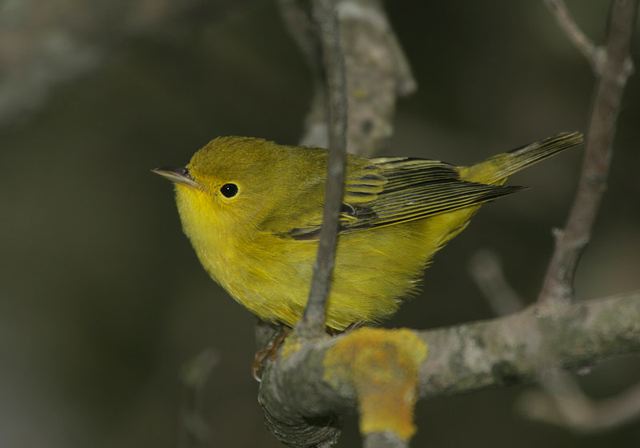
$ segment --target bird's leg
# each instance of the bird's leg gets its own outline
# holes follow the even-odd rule
[[[260,382],[265,362],[274,358],[279,348],[280,348],[284,341],[291,331],[292,329],[283,325],[279,325],[267,343],[255,353],[254,359],[252,365],[252,376],[256,381]]]
[[[268,360],[272,360],[292,329],[284,325],[277,325],[277,327],[272,325],[274,332],[266,344],[255,353],[254,359],[252,365],[252,376],[256,381],[260,382],[264,365]],[[342,331],[332,329],[327,327],[326,330],[330,336],[336,336],[340,334],[352,331],[365,325],[365,322],[355,322]]]

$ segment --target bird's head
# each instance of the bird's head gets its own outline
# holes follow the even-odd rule
[[[251,231],[272,214],[273,210],[292,207],[301,186],[318,183],[319,179],[314,178],[315,171],[324,172],[326,160],[322,157],[312,157],[317,163],[310,163],[308,154],[304,155],[302,149],[283,146],[261,139],[241,137],[220,137],[213,140],[195,153],[187,165],[179,168],[160,168],[152,171],[175,183],[177,204],[185,232],[192,238],[203,231],[219,233]]]

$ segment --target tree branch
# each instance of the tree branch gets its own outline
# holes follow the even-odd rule
[[[314,267],[310,293],[303,317],[295,329],[299,335],[310,337],[324,335],[325,328],[326,305],[330,291],[337,244],[339,215],[343,196],[346,160],[347,105],[344,60],[336,9],[334,0],[315,0],[313,5],[315,18],[319,24],[326,75],[327,95],[329,99],[328,108],[329,136],[329,152],[323,218],[316,261]]]
[[[614,0],[605,60],[597,74],[599,78],[579,190],[564,233],[558,236],[556,249],[537,305],[506,317],[431,331],[359,329],[333,339],[304,340],[290,337],[274,362],[267,365],[260,388],[259,399],[272,431],[285,444],[298,447],[323,447],[333,445],[339,433],[338,416],[350,409],[357,409],[360,417],[360,428],[368,447],[406,446],[415,429],[411,420],[417,390],[422,397],[459,393],[494,386],[536,381],[542,373],[557,372],[557,368],[576,369],[621,353],[640,352],[640,292],[578,304],[570,304],[572,281],[579,254],[587,241],[604,188],[609,165],[616,117],[624,85],[630,72],[629,41],[638,1]],[[311,27],[301,26],[295,33],[311,62],[319,47],[327,58],[327,37],[320,21],[322,38],[320,48]],[[371,23],[380,22],[358,9],[364,5],[380,5],[378,1],[337,0],[340,25],[346,16],[365,18]],[[351,77],[351,48],[334,32],[331,37],[342,43],[346,59],[348,102],[354,105],[352,83],[367,77],[361,73]],[[369,148],[351,137],[351,129],[368,127],[353,126],[355,113],[351,112],[347,147],[352,152],[365,152]],[[584,35],[573,38],[587,55],[592,52]],[[566,30],[578,30],[564,7],[563,25]],[[311,118],[324,103],[324,94],[315,94]],[[280,0],[287,7],[303,8],[299,0]],[[514,294],[501,286],[502,299],[513,302]],[[312,122],[313,139],[327,133]],[[332,64],[325,62],[327,73],[331,77]],[[375,88],[369,92],[374,97],[380,93]],[[564,4],[550,1],[549,6]],[[431,356],[425,357],[428,345]]]
[[[512,287],[507,280],[500,261],[494,253],[488,250],[481,250],[472,256],[469,265],[471,275],[482,293],[498,316],[508,315],[518,311],[524,308],[524,303],[520,296]]]
[[[345,59],[348,111],[347,148],[348,152],[360,154],[371,154],[381,149],[392,134],[396,99],[415,91],[416,85],[407,60],[389,23],[380,0],[337,0],[336,4],[343,51]],[[316,86],[310,110],[307,116],[305,134],[300,143],[306,146],[328,147],[325,107],[325,93],[322,79],[324,70],[320,61],[321,47],[308,6],[309,2],[301,0],[280,0],[280,7],[283,18],[294,39],[302,50],[315,76]]]
[[[567,302],[573,297],[572,285],[574,274],[580,254],[590,238],[590,233],[606,183],[615,131],[615,122],[625,82],[630,73],[629,47],[638,2],[613,1],[610,18],[608,42],[606,51],[595,47],[578,27],[562,0],[544,0],[569,38],[591,63],[595,73],[601,78],[598,84],[587,141],[587,148],[579,189],[564,232],[556,231],[556,248],[539,299],[548,302]],[[602,430],[621,423],[640,413],[640,401],[635,400],[639,390],[637,386],[628,393],[602,403],[594,403],[580,388],[570,375],[558,368],[545,369],[545,365],[558,365],[558,357],[554,345],[547,340],[542,329],[536,328],[532,337],[540,339],[544,348],[540,350],[540,369],[537,378],[545,393],[537,392],[528,394],[526,399],[521,400],[521,408],[529,417],[566,426],[581,432]],[[486,292],[492,303],[514,302],[514,295],[508,286],[496,261],[485,256],[482,263],[474,263],[473,273],[481,289]]]
[[[389,25],[379,0],[343,0],[306,2],[298,0],[280,0],[281,12],[294,38],[301,48],[316,76],[316,86],[311,109],[307,119],[307,132],[302,141],[302,145],[326,147],[329,143],[330,153],[322,230],[309,300],[304,317],[288,343],[300,343],[299,335],[316,337],[324,334],[324,323],[337,237],[337,218],[343,194],[345,147],[351,152],[367,154],[380,148],[391,132],[396,96],[410,93],[416,88],[408,63]],[[263,406],[268,426],[279,439],[288,444],[321,447],[333,445],[340,433],[338,418],[334,413],[310,420],[308,428],[300,427],[296,421],[289,428],[287,420]],[[365,445],[369,447],[406,446],[406,440],[401,440],[384,427],[365,434]],[[376,418],[375,412],[365,412],[363,419],[375,426]],[[265,333],[265,326],[260,326],[259,334]],[[407,413],[411,416],[413,403]],[[297,434],[296,438],[290,438],[292,432]]]
[[[583,400],[574,398],[583,396],[580,390],[567,396],[562,394],[560,403],[557,396],[537,391],[533,391],[526,394],[521,398],[519,405],[523,413],[530,417],[550,424],[561,425],[582,433],[593,433],[609,429],[620,425],[640,416],[640,382],[634,386],[615,397],[605,399],[599,402],[594,403],[587,397]]]
[[[617,397],[595,402],[587,396],[569,373],[558,367],[548,368],[549,364],[555,366],[560,364],[554,347],[547,342],[540,328],[536,328],[537,334],[531,336],[540,339],[543,343],[540,352],[544,357],[540,356],[541,364],[536,378],[543,390],[525,393],[521,398],[518,406],[521,412],[530,418],[553,424],[564,426],[581,433],[590,433],[605,430],[624,423],[640,414],[640,383]],[[492,252],[482,251],[472,258],[471,272],[477,284],[498,315],[509,314],[515,310],[523,308],[523,302],[507,282],[499,260]]]
[[[595,73],[601,73],[602,65],[604,61],[604,53],[601,48],[596,47],[593,43],[582,31],[576,23],[563,0],[543,0],[546,6],[554,16],[558,24],[575,46],[583,55],[591,65]]]
[[[316,447],[326,434],[335,436],[336,415],[350,409],[356,409],[361,401],[358,380],[333,381],[338,366],[327,362],[342,341],[361,337],[370,332],[381,332],[386,338],[403,331],[402,340],[410,339],[409,335],[415,335],[429,347],[429,356],[419,363],[418,391],[421,398],[463,393],[490,387],[533,382],[541,366],[541,338],[535,336],[539,328],[543,331],[546,343],[553,345],[558,357],[559,368],[574,369],[593,364],[619,354],[640,352],[640,290],[624,295],[570,305],[540,304],[512,315],[491,320],[426,331],[358,329],[332,339],[303,344],[294,342],[284,347],[279,358],[266,367],[260,389],[259,401],[267,413],[279,439],[290,446]],[[407,348],[401,345],[378,344],[373,349],[402,351]],[[346,359],[344,369],[354,369]]]
[[[585,156],[577,193],[568,218],[564,230],[555,232],[556,244],[538,300],[542,302],[549,301],[569,301],[573,296],[573,280],[579,258],[590,238],[592,228],[606,185],[612,153],[612,146],[615,134],[616,121],[625,84],[632,71],[632,64],[630,60],[630,44],[638,7],[638,0],[613,0],[610,15],[605,60],[600,71],[595,74],[600,77],[595,91],[594,103],[585,144]]]
[[[404,448],[408,446],[408,442],[399,438],[394,434],[387,432],[373,432],[365,435],[364,442],[364,448]]]

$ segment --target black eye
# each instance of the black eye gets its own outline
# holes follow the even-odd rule
[[[228,198],[234,197],[238,192],[238,186],[235,184],[231,183],[227,183],[222,186],[220,190],[223,195]]]

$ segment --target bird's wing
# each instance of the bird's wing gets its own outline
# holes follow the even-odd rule
[[[340,217],[340,233],[344,233],[407,222],[476,205],[516,191],[523,187],[491,185],[462,181],[456,167],[439,161],[407,158],[376,158],[369,160],[368,164],[350,173],[346,179],[343,205]],[[286,236],[298,239],[317,239],[322,219],[322,210],[317,208],[312,212],[303,214],[305,222],[298,222],[286,232]]]

